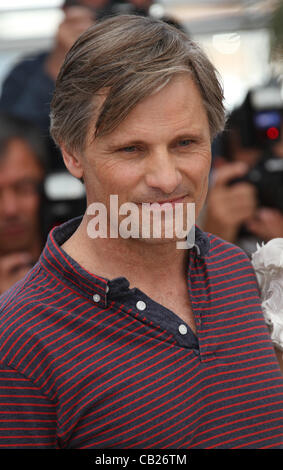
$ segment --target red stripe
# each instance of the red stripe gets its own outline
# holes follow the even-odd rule
[[[219,429],[224,428],[233,424],[234,425],[245,421],[252,420],[256,419],[254,418],[265,417],[268,419],[268,415],[273,414],[274,414],[276,410],[271,410],[264,413],[259,413],[255,415],[250,416],[246,416],[243,418],[236,419],[234,418],[232,422],[220,424],[216,426],[209,428],[209,432],[212,432]],[[194,439],[203,435],[204,434],[206,434],[207,430],[204,430],[194,435]],[[254,421],[252,424],[246,426],[249,427],[258,427],[258,421],[255,425]],[[204,426],[208,423],[212,422],[213,420],[206,422],[196,428],[196,430],[200,428],[200,426]],[[269,422],[281,419],[280,415],[279,417],[273,418],[274,419],[269,419]],[[222,416],[222,419],[223,418],[230,416],[234,416],[235,418],[236,413],[232,414]],[[215,435],[208,439],[209,440],[214,439],[215,437]],[[232,431],[228,431],[224,434],[228,434]],[[264,406],[268,406],[270,404],[268,404]],[[247,412],[249,411],[251,410],[247,410]],[[283,403],[283,401],[280,402]],[[277,412],[279,411],[278,409]]]
[[[225,276],[226,277],[237,272],[242,272],[246,270],[250,271],[251,274],[251,267],[249,266],[243,266],[243,267],[233,270],[229,270],[228,273],[223,273],[215,275],[213,275],[209,274],[209,280],[214,279]],[[197,274],[192,272],[190,274],[192,278],[192,282],[194,283],[199,282],[203,282],[203,280],[198,281],[193,278],[200,277],[204,277],[204,273],[202,272]],[[238,264],[238,262],[231,264],[230,266]],[[219,271],[220,268],[214,269],[218,271]],[[211,272],[212,268],[210,268],[210,270]],[[225,266],[228,267],[230,267],[229,266]]]
[[[56,427],[23,427],[25,428],[19,427],[7,427],[1,428],[0,426],[0,431],[9,431],[9,430],[13,431],[17,430],[22,431],[37,431],[48,430],[52,431],[56,430]],[[0,435],[0,439],[4,438],[5,437]],[[29,436],[28,437],[32,437],[30,436]],[[26,437],[28,436],[24,436]],[[42,435],[41,437],[43,437]]]
[[[41,317],[43,313],[49,310],[50,305],[52,305],[57,302],[57,300],[53,300],[55,301],[49,303],[49,306],[46,307],[37,314],[34,316],[29,317],[25,322],[19,324],[19,326],[13,330],[12,335],[14,336],[16,332],[20,329],[25,325],[33,322],[35,318],[40,317]],[[10,352],[16,345],[19,342],[20,338],[26,334],[25,330],[24,330],[17,339],[7,350],[2,359],[4,362]],[[19,317],[21,318],[27,314],[35,310],[38,306],[36,305],[31,308],[31,309],[27,311],[22,315]],[[19,323],[17,318],[11,325],[10,323],[9,327],[11,328],[14,323]],[[2,346],[3,347],[10,338],[11,337],[7,337]],[[70,296],[69,292],[67,295],[60,299],[64,299]],[[56,315],[57,312],[55,312],[50,316]],[[53,295],[49,296],[53,298]]]
[[[235,410],[231,413],[219,416],[207,421],[203,421],[202,423],[198,425],[196,429],[202,426],[206,426],[208,424],[218,420],[222,420],[227,417],[235,416],[237,414],[243,414],[241,409],[235,412]],[[192,426],[200,420],[198,416],[196,419],[174,433],[170,435],[171,437],[182,432],[183,432]],[[263,404],[256,406],[252,408],[247,408],[245,413],[261,408],[265,407],[270,406],[269,402],[268,404]],[[173,445],[176,445],[179,441],[183,441],[183,435],[174,441],[172,441],[167,445],[164,447],[167,448]],[[238,404],[233,403],[233,404],[226,406],[218,408],[218,412],[224,410],[228,408],[234,408]],[[215,410],[211,410],[201,415],[201,419],[202,419],[212,414],[215,414]],[[198,409],[189,416],[191,417],[197,414],[202,410],[209,405],[206,404]],[[261,397],[250,400],[242,402],[240,404],[248,404],[254,401],[261,400]],[[153,443],[154,448],[167,438],[166,437]],[[282,394],[274,394],[268,397],[282,396]],[[178,422],[179,423],[188,419],[187,417]],[[253,419],[253,416],[244,418],[247,419]],[[274,404],[283,403],[283,400]],[[171,425],[167,430],[174,426],[175,425]],[[226,422],[223,426],[227,426]],[[211,429],[209,427],[209,432]]]
[[[91,367],[100,361],[100,359],[98,359],[93,362],[87,364],[84,368],[79,370],[76,374],[72,375],[64,382],[58,385],[57,389],[59,389],[66,385],[69,381],[74,379],[78,375],[79,375],[87,369]],[[126,337],[135,332],[145,327],[144,325],[140,325],[132,331],[126,333],[111,343],[112,345],[118,342],[122,338]],[[104,342],[104,340],[109,338],[114,335],[124,330],[125,326],[124,324],[122,327],[114,331],[107,336],[102,338],[96,345],[96,346]],[[92,371],[87,375],[85,376],[69,388],[62,392],[61,397],[62,397],[77,385],[83,381],[87,377],[93,373]],[[103,360],[108,355],[114,355],[114,352],[118,351],[126,346],[123,345],[110,352],[103,356]],[[75,368],[84,363],[85,359],[80,362],[76,364],[68,370],[68,374]],[[110,328],[111,328],[111,324],[102,330],[98,333],[99,335]],[[98,351],[100,353],[106,349],[109,349],[109,345],[107,345]],[[91,357],[95,356],[99,353],[96,350],[95,353],[87,358],[88,359]],[[57,380],[66,374],[63,372],[62,374],[56,377]],[[102,367],[114,361],[116,358],[114,358],[106,364],[104,363]],[[133,321],[127,324],[126,327],[127,327],[135,323],[134,319]],[[136,340],[135,336],[127,345]],[[129,353],[127,351],[117,358]]]
[[[212,316],[213,320],[212,321],[206,320],[205,319],[205,324],[209,325],[213,325],[219,323],[230,321],[231,321],[245,317],[250,317],[251,315],[260,314],[262,318],[262,312],[258,310],[254,311],[256,312],[246,312],[242,314],[238,315],[230,316],[229,314],[228,318],[225,318],[217,320],[210,314],[208,315],[203,315],[202,313],[201,317],[211,318]],[[238,309],[233,309],[235,310],[230,310],[225,312],[225,315],[228,311],[228,313],[238,311]],[[224,328],[229,327],[229,325],[225,326],[222,327]],[[254,319],[253,317],[251,321],[255,321],[255,317]],[[219,316],[220,314],[216,315]],[[258,305],[255,306],[258,307]],[[218,326],[217,329],[219,329]]]
[[[77,298],[78,297],[83,298],[87,300],[91,300],[81,291],[76,291],[72,288],[70,284],[69,284],[62,278],[58,278],[53,272],[48,269],[46,264],[42,264],[43,269],[48,272],[50,276],[54,279],[55,279],[62,285],[64,285],[65,289],[67,289],[75,294]],[[43,251],[43,256],[46,262],[47,263],[53,267],[53,264],[49,262],[45,256],[44,252]]]
[[[73,273],[66,270],[59,260],[52,252],[48,246],[46,246],[46,251],[48,251],[50,255],[54,260],[56,264],[52,264],[52,260],[46,257],[46,262],[62,275],[62,271],[60,268],[61,268],[65,271],[63,275],[66,279],[75,285],[81,290],[85,289],[85,293],[89,294],[90,296],[90,292],[98,292],[101,294],[103,291],[104,293],[103,288],[94,282],[93,283],[92,287],[81,280],[87,281],[88,280],[83,277],[82,277],[78,271],[76,271],[75,270],[76,276],[75,278],[72,274]],[[76,283],[75,281],[76,277],[79,277],[82,279],[79,280],[80,284]],[[55,265],[58,264],[61,266],[59,268]],[[105,280],[104,281],[105,286],[107,282],[106,280]],[[72,266],[72,271],[75,269]]]
[[[201,332],[202,334],[211,333],[219,330],[221,331],[232,328],[236,329],[234,330],[236,331],[230,333],[224,332],[226,333],[220,334],[220,333],[215,336],[206,336],[206,338],[211,337],[217,337],[229,335],[237,333],[244,331],[248,331],[246,330],[238,330],[237,332],[236,328],[240,326],[239,325],[238,323],[231,323],[231,324],[224,326],[221,327],[223,328],[217,327],[209,329],[202,329]],[[261,328],[262,326],[262,319],[260,318],[252,318],[252,319],[241,322],[241,326],[251,323],[255,324],[260,323]],[[250,314],[245,315],[250,317]],[[257,326],[254,327],[257,328]]]
[[[34,424],[34,418],[32,419],[19,419],[15,418],[13,419],[0,419],[0,423],[9,422],[13,423],[22,422],[24,423],[29,422],[33,422]],[[56,421],[55,419],[51,420],[45,420],[43,419],[41,420],[37,418],[36,421],[36,422],[51,423],[56,423]],[[51,429],[49,427],[45,429]],[[4,430],[8,428],[3,428]],[[56,414],[55,412],[54,414]]]
[[[128,388],[135,388],[135,390],[120,398],[114,401],[112,401],[103,407],[99,407],[99,414],[110,406],[116,404],[125,399],[127,399],[131,396],[134,395],[159,382],[181,370],[189,364],[191,364],[194,359],[183,364],[179,367],[170,372],[161,378],[157,378],[157,379],[137,389],[134,387],[139,383],[145,380],[143,378],[136,381],[122,388],[121,390],[124,391]],[[128,406],[150,395],[155,392],[150,391],[146,395],[131,402],[126,402],[123,406],[119,407],[119,411]],[[175,376],[171,381],[167,382],[159,387],[158,389],[153,389],[158,391],[165,387],[168,388],[168,385],[176,381]],[[86,424],[77,427],[77,429],[81,429],[100,420],[100,417],[94,419]],[[148,370],[166,360],[166,358],[162,359],[148,368]],[[112,415],[112,411],[110,411],[102,416],[104,419]],[[109,401],[116,395],[114,394],[107,396],[107,400]],[[154,377],[157,372],[154,372],[150,374],[149,373],[148,378]],[[166,366],[158,371],[165,371],[171,364]],[[137,375],[143,371],[139,371],[129,377],[131,378]],[[172,362],[173,366],[179,362],[179,357],[176,361]],[[183,377],[189,372],[187,371],[180,376],[181,379]],[[174,353],[168,356],[170,358],[177,354],[175,351]],[[195,365],[188,371],[190,372],[195,369]],[[97,413],[97,411],[93,411],[89,416]],[[123,415],[124,416],[132,413],[130,411]],[[89,431],[87,432],[79,436],[87,435]],[[110,421],[112,422],[117,420],[117,418]],[[99,404],[103,402],[105,400],[101,400]],[[142,405],[141,408],[144,406],[146,405]]]
[[[227,441],[222,441],[221,444],[218,444],[212,447],[207,447],[210,448],[216,448],[220,446],[225,445],[231,442],[235,442],[236,440],[245,439],[248,437],[252,436],[256,436],[256,435],[264,432],[266,433],[269,431],[282,428],[282,425],[278,426],[277,426],[270,428],[266,428],[263,430],[259,430],[253,433],[246,434],[242,435],[237,438],[231,439]],[[251,427],[253,427],[256,425],[250,425],[252,426],[248,426],[241,428],[239,428],[238,431],[242,431],[243,429],[247,429]],[[222,437],[224,435],[229,434],[232,432],[228,432],[218,435],[218,437]],[[281,417],[270,420],[270,422],[275,421],[279,419],[281,419]],[[245,444],[245,448],[247,446],[246,442]],[[262,439],[265,440],[266,440],[266,438]],[[262,424],[264,423],[259,423]],[[212,439],[207,439],[210,440]]]
[[[54,355],[56,352],[65,347],[74,341],[78,341],[81,337],[85,335],[95,328],[100,324],[118,313],[118,310],[115,314],[111,314],[104,318],[100,321],[94,324],[89,328],[82,333],[61,344],[61,345],[54,349],[52,349],[52,355]],[[77,344],[60,355],[56,355],[47,365],[37,377],[35,380],[35,384],[45,374],[47,370],[52,364],[60,359],[74,350],[83,345],[87,342],[93,340],[88,338],[84,341]],[[85,320],[84,322],[74,329],[66,334],[61,336],[61,340],[70,334],[72,334],[86,324],[93,321],[93,319],[99,316],[103,313],[107,312],[113,307],[112,303],[107,309],[101,310]],[[69,360],[60,365],[60,364],[52,370],[50,374],[46,378],[42,385],[44,387],[46,384],[58,369],[66,365],[71,359]],[[88,309],[83,312],[84,314],[93,309],[93,305]],[[55,340],[48,344],[50,348],[50,345],[57,341]],[[47,353],[45,357],[47,358],[51,353]],[[41,367],[43,360],[39,365]]]
[[[51,415],[55,415],[56,417],[57,413],[54,411],[55,412],[49,411],[36,411],[37,415],[46,415],[50,416]],[[17,414],[18,415],[22,414],[26,415],[30,415],[31,413],[31,411],[23,411],[17,410],[13,412]],[[10,409],[9,411],[1,410],[1,414],[3,415],[7,414],[11,415],[13,413]],[[18,406],[17,404],[13,403],[11,405]],[[3,404],[6,406],[7,404],[8,403]],[[0,405],[4,405],[2,404],[0,404]],[[28,404],[27,404],[28,406],[30,405]],[[42,406],[41,404],[40,406]],[[48,406],[50,406],[49,404]],[[33,407],[33,404],[32,405]]]
[[[71,269],[72,272],[74,270],[74,266],[70,263],[67,257],[65,257],[63,250],[58,249],[57,243],[55,242],[53,233],[54,231],[53,229],[50,233],[50,238],[52,245],[54,249],[60,257],[61,256]],[[98,276],[92,273],[91,273],[84,268],[84,272],[85,271],[93,278],[95,278],[106,284],[107,282],[105,279]],[[76,270],[76,274],[79,274],[82,279],[86,281],[89,281],[77,271]],[[58,260],[58,257],[55,257],[56,261]],[[64,269],[65,271],[65,268],[62,264],[62,266]]]
[[[62,320],[72,312],[80,307],[77,305],[63,316],[59,318],[54,322],[50,325],[49,323],[40,330],[36,331],[37,332],[31,334],[27,339],[15,353],[13,357],[10,360],[11,363],[13,363],[18,355],[26,345],[41,333],[47,329],[51,328]],[[34,343],[22,357],[18,363],[18,367],[20,367],[22,363],[25,359],[41,341],[45,339],[43,336],[41,339]],[[34,329],[35,328],[43,323],[45,323],[55,316],[59,315],[57,309],[55,312],[47,317],[44,317],[36,323],[32,325]],[[74,299],[70,299],[68,302],[64,303],[64,309],[74,302]],[[41,317],[41,314],[46,310],[44,310],[31,319],[34,320],[34,318]],[[17,343],[25,333],[23,332],[18,338]],[[37,358],[38,354],[32,357],[31,362]],[[29,363],[23,370],[23,373],[25,373],[28,367]],[[70,294],[65,295],[67,296],[62,297],[62,300],[67,298]],[[51,332],[50,334],[55,334],[55,332]],[[63,311],[63,306],[62,309]]]
[[[110,379],[109,379],[89,392],[82,398],[62,414],[62,416],[64,416],[68,413],[75,407],[84,399],[91,393],[94,393],[98,388],[103,387],[107,384],[107,382],[113,381],[118,377],[123,374],[124,374],[124,370],[122,370],[122,371],[115,375],[116,376],[111,376]],[[124,365],[128,362],[134,358],[135,359],[145,354],[143,350],[141,353],[133,357],[131,355],[131,358],[124,362],[113,368],[111,372],[115,369]],[[66,401],[64,402],[63,406],[65,407],[67,403],[75,397],[81,391],[79,391]],[[88,386],[94,383],[96,380],[94,379],[93,381],[83,387],[81,390],[83,390]],[[150,340],[150,338],[143,343],[143,345],[147,344]],[[100,376],[101,377],[108,374],[109,372],[107,371]],[[120,357],[122,357],[127,354],[129,353],[127,352],[122,354]],[[136,365],[135,365],[128,369],[129,370],[132,368],[136,368]],[[157,337],[163,335],[162,331]],[[112,361],[109,361],[106,365],[111,364]],[[73,417],[71,417],[65,422],[67,422]],[[76,409],[76,413],[77,412],[81,409]],[[102,368],[104,366],[100,366],[98,369]],[[91,373],[87,376],[92,375],[92,371]],[[72,388],[75,386],[72,386],[68,391]],[[67,393],[67,391],[63,393],[63,394]],[[102,392],[103,393],[104,391],[104,387]],[[125,378],[128,379],[128,376]],[[119,356],[118,358],[115,359],[119,359]]]
[[[218,262],[215,258],[212,262],[211,260],[211,262],[207,260],[206,263],[207,266],[215,265],[217,263],[221,263],[225,261],[230,260],[236,257],[238,258],[238,259],[237,263],[244,262],[246,263],[246,258],[242,256],[242,253],[237,253],[237,252],[225,258],[221,258]],[[224,270],[226,266],[222,266],[217,268],[218,270],[223,268]],[[219,253],[218,255],[220,258],[221,253]],[[214,257],[216,257],[215,255]],[[214,269],[213,267],[212,269]],[[210,260],[210,257],[209,258]]]
[[[241,284],[239,284],[234,285],[215,291],[211,292],[211,298],[213,299],[213,296],[220,293],[229,291],[229,290],[241,287],[250,285],[250,284],[254,285],[254,282],[249,281]],[[208,297],[208,296],[207,292],[203,293],[200,293],[196,294],[198,298],[199,297]],[[228,295],[240,295],[240,293],[238,292],[232,292],[232,293]],[[199,290],[206,290],[203,288],[198,288],[196,289],[192,289],[192,291]],[[222,299],[226,297],[221,296],[220,298]],[[253,289],[255,288],[251,289],[254,290],[257,292],[257,289]],[[219,300],[217,299],[219,298],[215,299],[214,300]],[[247,292],[249,291],[245,291],[243,292]]]
[[[157,383],[175,373],[180,371],[182,368],[187,366],[186,362],[178,368],[173,370],[168,374],[144,386],[136,390],[136,385],[144,379],[141,379],[121,389],[120,388],[120,392],[125,390],[130,387],[135,389],[129,394],[114,401],[103,407],[99,407],[99,416],[101,412],[110,406],[119,402],[119,401],[128,399],[131,395],[135,395],[139,392]],[[84,425],[77,427],[77,429],[81,429],[84,427],[94,423],[95,422],[100,420],[100,417],[99,417]],[[160,390],[165,386],[167,387],[176,380],[174,378],[172,381],[168,382],[163,386],[160,387],[156,390]],[[116,395],[114,394],[107,396],[107,400],[111,401],[111,398]],[[111,415],[111,411],[103,416],[104,419]],[[220,364],[220,367],[229,367],[229,364]],[[181,379],[188,373],[186,372],[178,377]],[[155,371],[153,374],[148,375],[148,379],[155,375]],[[128,401],[122,408],[119,408],[119,410],[129,405]],[[163,371],[170,366],[166,366],[166,367],[158,370]],[[238,364],[242,364],[243,361],[238,361]],[[201,409],[202,408],[197,408],[196,413]],[[272,363],[267,363],[266,365],[272,365]],[[164,360],[165,358],[157,363],[158,364]],[[174,365],[177,361],[176,361],[171,365],[175,366]],[[249,368],[253,369],[254,365]],[[90,413],[95,415],[96,412]],[[222,376],[222,373],[218,374]],[[282,395],[281,393],[276,395]],[[143,395],[143,399],[144,397],[147,395]],[[148,395],[152,394],[150,392]],[[133,376],[128,377],[132,378]],[[154,367],[155,363],[152,367]]]
[[[212,258],[219,257],[221,255],[230,251],[235,251],[235,246],[231,246],[233,245],[230,246],[224,250],[222,251],[216,252],[218,253],[211,255],[210,253],[209,259],[214,259]],[[223,247],[224,243],[223,242],[220,246],[222,245]],[[218,247],[219,249],[219,244]],[[240,253],[235,253],[238,254]]]
[[[188,421],[188,417],[186,417],[181,420],[168,427],[164,430],[150,436],[144,439],[137,442],[136,443],[128,447],[132,447],[136,445],[140,445],[153,438],[160,435],[184,421]],[[262,413],[257,415],[253,415],[252,417],[247,416],[239,420],[228,423],[226,422],[218,426],[212,427],[214,428],[209,428],[209,432],[213,431],[222,427],[225,427],[241,421],[245,421],[261,416],[265,416],[270,413],[274,413],[274,410],[268,413]],[[191,422],[185,426],[181,429],[172,434],[170,432],[170,437],[181,432],[184,432],[191,428],[195,423],[199,421],[199,417],[195,421]],[[204,422],[200,424],[194,430],[195,432],[198,428],[202,426],[206,426],[215,420],[209,420],[211,421]],[[151,443],[150,447],[154,446],[155,447],[161,443],[167,437],[161,439],[157,442]],[[179,441],[184,439],[184,435],[180,438],[172,442],[166,447],[174,445]],[[222,416],[221,418],[215,418],[218,419],[222,419],[233,416],[235,414],[231,413]],[[194,439],[199,436],[208,432],[207,428],[206,430],[194,435]],[[214,438],[217,438],[217,434],[214,434]],[[247,412],[252,410],[250,408]],[[145,445],[143,448],[147,448]]]
[[[207,283],[207,279],[201,279],[203,280],[194,281],[194,285],[196,283],[201,283],[205,285],[201,287],[191,288],[191,291],[196,292],[194,291],[206,289]],[[240,279],[248,277],[250,278],[250,281],[247,283],[251,283],[253,284],[255,283],[253,277],[252,279],[250,273],[240,276],[236,277],[233,278],[233,281],[237,281]],[[226,283],[231,283],[231,281],[230,279],[226,279],[216,283],[210,283],[209,281],[209,286],[212,287],[213,287],[225,284]],[[227,288],[227,289],[234,288],[238,287],[240,285],[235,282],[232,286]],[[222,290],[218,291],[214,291],[214,293],[222,292],[220,291]]]
[[[278,448],[277,447],[281,449],[282,448],[283,441],[282,439],[276,443],[270,444],[269,445],[260,447],[262,449]],[[279,437],[283,436],[283,433],[281,433],[276,436],[265,437],[264,440],[273,439],[275,437]],[[261,441],[262,443],[262,440],[259,440],[251,442],[251,446],[252,445]],[[281,447],[279,447],[280,445]]]
[[[111,433],[116,430],[120,427],[130,423],[160,408],[160,402],[155,408],[151,408],[143,414],[139,414],[127,422],[117,426],[111,428]],[[166,410],[154,416],[155,420],[169,411],[172,411],[173,409],[182,405],[189,400],[192,400],[192,398],[195,394],[189,397],[170,408],[166,408]],[[136,412],[140,410],[142,407],[147,406],[155,401],[160,399],[168,394],[169,392],[165,392],[164,394],[157,396],[154,400],[149,401],[135,409]],[[239,378],[230,379],[219,382],[213,384],[214,386],[233,381],[237,381],[238,383]],[[162,424],[174,418],[184,411],[184,407],[179,412],[174,415],[169,415],[171,416],[164,421],[163,420]],[[148,420],[131,428],[131,431],[152,421],[152,416]],[[211,396],[220,393],[224,391],[234,390],[235,386],[227,389],[214,392],[207,396]],[[150,428],[147,428],[147,432],[157,426],[161,426],[161,421],[158,419],[158,423]],[[103,444],[112,437],[102,440],[96,442],[96,444]],[[115,444],[120,445],[132,439],[132,437],[124,440]],[[96,434],[96,437],[104,434],[110,432],[107,430]],[[242,388],[251,385],[251,383],[243,385],[239,385],[235,388]],[[118,434],[115,432],[116,437],[124,434],[128,432],[128,428],[127,430]],[[191,382],[193,377],[189,377],[187,381],[181,383],[185,384]],[[174,400],[184,394],[183,390],[179,395],[174,395]],[[246,378],[255,377],[259,374],[251,374]],[[171,393],[181,386],[183,384],[180,384],[172,390],[170,392]],[[168,400],[162,404],[163,407],[168,404],[170,400]],[[201,392],[207,388],[211,387],[211,385],[206,385],[208,386],[202,388]],[[265,382],[266,380],[262,381],[256,382],[252,385],[256,385],[259,383]],[[209,378],[214,377],[218,375],[223,375],[221,373],[210,376]],[[129,412],[121,416],[124,417],[131,413],[131,409]],[[108,421],[108,425],[112,422],[118,419],[117,418],[110,421]],[[194,385],[195,387],[200,384],[202,380]],[[136,399],[132,402],[128,404],[131,405],[137,401]],[[193,387],[193,385],[187,389],[190,391]],[[92,431],[94,431],[100,427],[96,428],[92,428]],[[194,378],[201,372],[198,372],[193,378]],[[136,438],[139,434],[135,434]],[[253,369],[253,367],[249,367],[251,368],[246,369]],[[266,372],[262,372],[263,375]],[[119,407],[118,409],[115,411],[119,411]],[[257,390],[253,392],[254,394]]]
[[[6,444],[0,444],[0,448],[5,448],[14,447],[21,448],[25,446],[26,447],[43,447],[45,448],[48,444],[48,448],[50,448],[50,444],[46,443],[26,443],[28,444],[23,443],[19,443],[13,444],[8,443]],[[44,437],[45,436],[40,436],[40,438]],[[48,436],[49,438],[51,437],[49,436]]]
[[[246,297],[229,302],[217,305],[211,306],[206,306],[202,308],[194,307],[193,311],[198,311],[203,309],[204,308],[207,310],[214,310],[219,309],[225,307],[229,305],[232,305],[245,301],[256,299],[258,300],[258,296],[252,296],[250,297]],[[203,301],[192,301],[193,306],[194,305],[202,304],[205,302]],[[245,306],[238,308],[247,308],[246,304]],[[212,301],[207,301],[207,303],[212,303]],[[227,312],[228,311],[224,312],[227,313]]]
[[[29,289],[29,290],[32,294],[26,297],[24,294],[17,302],[16,302],[4,313],[1,312],[1,325],[2,327],[12,318],[16,315],[21,308],[23,308],[22,303],[23,299],[26,301],[25,305],[28,305],[29,301],[29,300],[33,300],[37,297],[40,297],[42,293],[46,292],[50,292],[50,289],[47,287],[52,283],[51,279],[46,285],[45,283],[46,288],[40,293],[38,291],[38,284],[35,289]],[[14,311],[15,307],[16,307],[20,304],[20,308],[18,310]],[[12,315],[8,316],[8,315],[11,311],[15,312]],[[6,317],[7,316],[6,320],[2,320]],[[54,287],[56,288],[58,284]],[[5,329],[3,333],[5,333]],[[45,280],[41,281],[44,282]]]
[[[234,326],[235,327],[235,331],[230,332],[226,332],[222,334],[214,335],[207,335],[206,338],[207,339],[215,338],[226,337],[237,335],[251,331],[257,330],[259,327],[263,329],[262,322],[260,319],[253,319],[255,320],[250,320],[256,323],[260,323],[260,325],[253,325],[255,326],[249,328],[241,329],[236,330],[236,325],[229,326],[230,328]],[[239,340],[239,338],[235,339],[228,339],[229,342],[234,342]],[[250,336],[244,338],[247,338],[257,336],[257,334]],[[216,343],[219,344],[225,344],[228,342],[226,341],[225,341],[221,343]]]
[[[240,293],[236,292],[237,293],[233,292],[225,296],[218,297],[214,299],[212,296],[208,299],[210,300],[202,300],[198,301],[194,300],[193,303],[198,305],[199,304],[211,304],[211,305],[215,302],[231,297],[242,296],[247,293],[252,292],[253,292],[257,293],[257,289],[253,288],[252,289],[244,290]],[[235,302],[230,302],[233,303],[238,302],[243,300],[243,296],[242,298],[238,300],[235,300]],[[210,309],[217,308],[220,306],[211,306]],[[222,305],[226,305],[228,304],[224,304]],[[201,295],[197,296],[200,297],[200,296]],[[207,293],[206,296],[207,298]]]
[[[226,344],[226,342],[221,342],[217,343],[208,343],[203,345],[203,347],[207,348],[224,344]],[[256,344],[262,344],[265,342],[269,344],[270,344],[270,341],[267,339],[262,339],[261,341],[253,342],[248,344],[249,347]],[[257,334],[246,337],[245,339],[249,339],[254,338],[259,336],[263,336],[267,337],[267,335],[266,331],[262,333],[257,333]],[[240,345],[232,347],[233,348],[221,348],[222,351],[226,351],[235,350],[243,347],[244,346],[240,344]],[[211,354],[211,351],[207,351],[208,354]],[[232,342],[237,340],[231,340],[228,342]],[[249,351],[250,353],[252,352],[250,351]]]

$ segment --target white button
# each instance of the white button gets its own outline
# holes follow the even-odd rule
[[[182,324],[179,326],[179,330],[180,334],[184,335],[187,334],[187,329],[186,325]]]
[[[105,291],[106,289],[106,293],[110,292],[109,291],[109,286],[107,284]]]
[[[138,301],[136,304],[137,309],[141,311],[145,310],[146,308],[146,303],[143,301]]]
[[[94,302],[99,302],[101,298],[100,295],[96,294],[92,296],[94,297],[93,298]]]

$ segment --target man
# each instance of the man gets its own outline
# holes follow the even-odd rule
[[[39,186],[43,178],[45,167],[45,155],[43,145],[37,131],[29,123],[8,115],[0,115],[0,293],[2,293],[23,277],[30,268],[37,260],[42,249],[42,237],[40,228],[39,213],[40,199]]]
[[[254,273],[245,254],[238,248],[196,228],[195,247],[189,249],[176,249],[178,235],[167,236],[164,216],[159,237],[143,237],[142,226],[135,236],[115,232],[114,227],[123,225],[122,207],[135,208],[134,226],[141,220],[144,204],[159,203],[152,212],[166,214],[178,204],[187,208],[194,204],[198,215],[206,195],[210,163],[210,146],[212,137],[222,129],[224,120],[223,97],[213,66],[202,52],[185,34],[162,22],[145,17],[121,16],[96,24],[80,37],[67,56],[58,78],[52,105],[52,135],[61,148],[65,163],[71,173],[85,181],[88,209],[83,218],[70,221],[52,232],[38,264],[14,290],[1,298],[1,381],[9,408],[2,401],[2,427],[6,429],[0,443],[3,448],[7,446],[46,448],[223,448],[282,447],[282,378],[262,316]],[[103,209],[107,219],[107,237],[94,237],[93,215]],[[111,208],[111,196],[117,197],[118,210]]]

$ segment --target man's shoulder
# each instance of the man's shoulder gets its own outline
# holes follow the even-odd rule
[[[211,275],[215,276],[217,270],[217,276],[223,276],[231,281],[235,278],[238,278],[240,274],[244,274],[250,278],[250,282],[257,284],[254,270],[249,257],[245,251],[238,246],[210,233],[205,233],[209,240],[210,247],[205,260],[207,268]]]
[[[52,288],[50,278],[42,269],[40,263],[37,263],[28,273],[25,277],[0,296],[0,338],[2,338],[0,342],[0,347],[3,347],[3,337],[6,340],[10,334],[12,335],[17,330],[21,330],[30,324],[37,314],[42,314],[48,311],[48,307],[55,293]],[[28,333],[29,328],[25,328]]]
[[[42,267],[39,261],[29,272],[24,278],[13,286],[0,297],[0,362],[21,371],[19,364],[25,364],[26,355],[30,358],[40,342],[40,331],[50,328],[52,313],[56,314],[57,311],[56,304],[61,297],[61,291],[58,289],[54,289],[56,282]]]
[[[218,257],[223,259],[227,259],[230,257],[237,257],[250,264],[250,260],[247,254],[243,249],[238,246],[219,237],[209,232],[205,232],[205,234],[209,240],[210,246],[208,253],[207,258],[214,258]]]
[[[13,309],[14,306],[19,304],[23,306],[23,303],[28,302],[29,295],[36,287],[36,277],[40,271],[40,267],[37,263],[27,274],[27,275],[11,287],[0,296],[0,328],[1,326],[1,313],[5,311],[8,308]],[[35,298],[31,296],[30,299]]]

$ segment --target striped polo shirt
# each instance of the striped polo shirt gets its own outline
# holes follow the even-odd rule
[[[197,336],[177,314],[154,301],[138,288],[131,288],[124,277],[111,280],[89,273],[59,247],[72,235],[81,220],[76,219],[52,230],[38,262],[28,275],[0,298],[0,448],[97,449],[101,448],[132,449],[211,449],[283,448],[283,381],[263,318],[255,276],[248,258],[238,247],[197,229],[195,247],[188,251],[187,285],[197,329]]]

